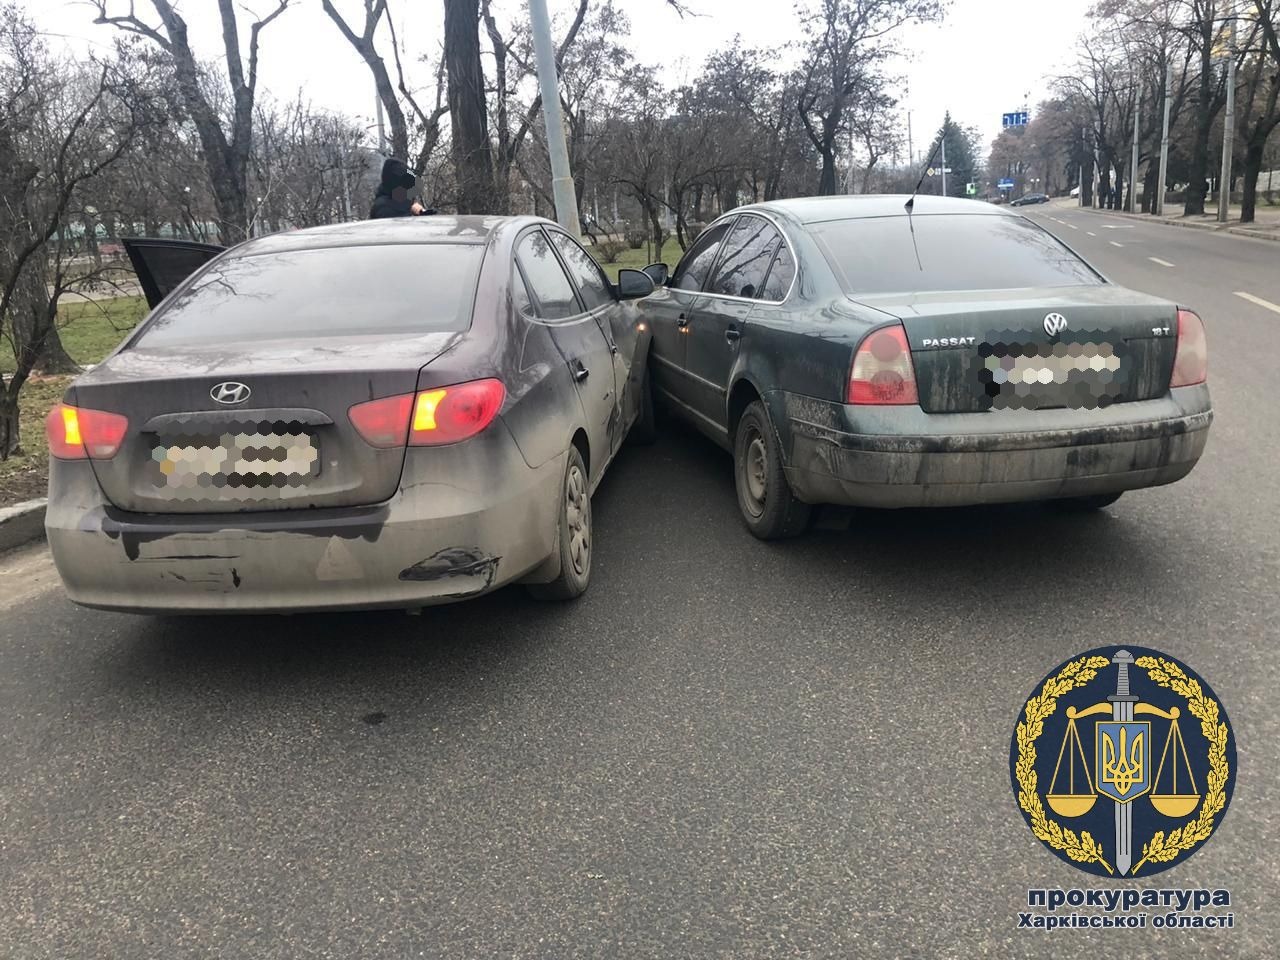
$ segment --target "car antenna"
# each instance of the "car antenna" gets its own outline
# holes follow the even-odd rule
[[[934,146],[932,151],[925,165],[921,172],[920,177],[911,195],[904,207],[908,214],[912,213],[915,198],[930,168],[942,142],[942,138],[940,136],[938,141]]]

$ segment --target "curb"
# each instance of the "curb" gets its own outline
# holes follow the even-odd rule
[[[19,503],[9,507],[0,508],[0,552],[16,548],[32,541],[45,538],[44,525],[47,499],[41,498]]]
[[[1092,213],[1119,219],[1135,220],[1150,223],[1157,223],[1218,233],[1227,233],[1257,239],[1280,242],[1280,231],[1271,232],[1246,227],[1197,222],[1165,217],[1158,217],[1150,215],[1083,207],[1075,208]]]

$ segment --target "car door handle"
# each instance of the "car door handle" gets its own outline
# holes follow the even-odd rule
[[[676,326],[680,328],[684,328],[688,326],[688,321],[685,314],[681,313],[677,318],[676,322]]]
[[[739,340],[741,335],[736,326],[730,325],[725,332],[725,339],[731,344]]]
[[[573,379],[577,382],[581,382],[587,379],[589,375],[589,370],[584,366],[580,360],[575,360],[572,369]]]

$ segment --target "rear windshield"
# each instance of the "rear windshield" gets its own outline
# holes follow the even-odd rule
[[[1099,284],[1102,278],[1050,234],[1018,216],[938,214],[857,219],[810,224],[810,229],[846,292],[851,296],[886,293],[978,290]]]
[[[390,244],[309,249],[228,258],[214,263],[158,310],[134,343],[147,346],[282,338],[394,333],[422,333],[468,329],[477,276],[484,249],[482,245],[442,244]]]

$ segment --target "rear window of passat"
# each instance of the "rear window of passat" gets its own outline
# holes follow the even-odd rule
[[[1022,218],[998,215],[933,214],[820,222],[808,226],[846,292],[851,296],[888,293],[979,290],[1100,284],[1101,277],[1052,235]]]
[[[423,333],[466,330],[469,326],[477,276],[484,251],[483,245],[443,244],[406,244],[321,248],[227,258],[212,264],[157,311],[134,343],[151,347],[175,344],[390,333]]]

